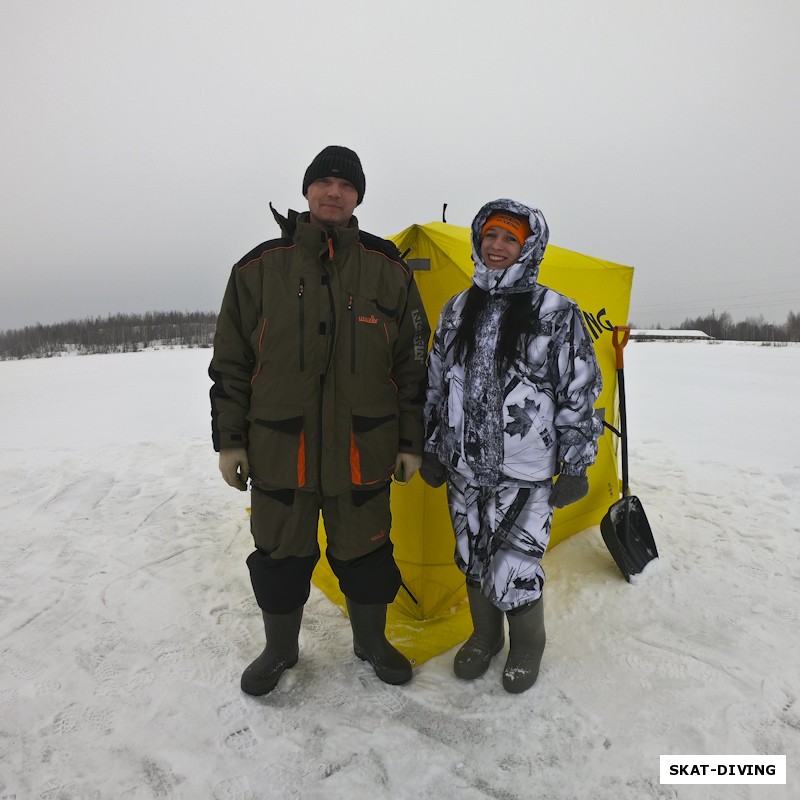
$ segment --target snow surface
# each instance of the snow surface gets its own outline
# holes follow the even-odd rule
[[[538,683],[523,695],[508,695],[500,685],[503,656],[475,683],[452,676],[452,651],[419,666],[407,687],[386,687],[353,654],[348,620],[315,588],[303,619],[300,661],[263,700],[246,697],[237,687],[241,670],[263,648],[263,631],[244,562],[250,548],[245,496],[224,485],[210,445],[206,371],[210,350],[175,350],[0,363],[0,755],[0,800],[183,798],[187,800],[370,798],[489,800],[798,797],[800,758],[800,462],[797,411],[800,394],[800,348],[697,342],[630,344],[625,351],[632,490],[642,501],[662,555],[631,586],[618,574],[596,527],[571,537],[545,556],[548,643]],[[787,754],[787,786],[660,786],[659,754]]]

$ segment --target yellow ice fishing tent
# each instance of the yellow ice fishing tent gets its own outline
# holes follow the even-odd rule
[[[388,613],[388,636],[417,665],[466,639],[471,630],[463,576],[453,563],[454,542],[444,487],[431,490],[417,475],[407,484],[392,487],[392,538],[404,583]],[[615,356],[611,341],[613,326],[627,324],[633,269],[549,245],[540,269],[539,281],[577,301],[593,338],[605,385],[596,405],[599,414],[613,425],[617,423],[617,380]],[[470,229],[443,223],[435,222],[410,227],[391,238],[412,267],[433,330],[445,301],[471,284],[472,271]],[[598,524],[610,505],[620,497],[617,464],[618,438],[607,429],[600,442],[597,461],[589,471],[590,493],[584,500],[556,511],[551,534],[551,547],[580,530]],[[314,583],[344,609],[344,599],[324,558],[315,569]],[[320,526],[321,547],[324,553],[324,529]]]

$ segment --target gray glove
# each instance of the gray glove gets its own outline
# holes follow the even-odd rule
[[[443,484],[445,480],[445,467],[434,453],[424,452],[422,458],[422,465],[419,470],[419,474],[426,483],[433,488],[437,488]]]
[[[561,474],[554,484],[550,494],[549,501],[550,505],[556,508],[562,508],[578,501],[585,497],[588,493],[589,487],[588,478],[584,475],[576,476]]]
[[[419,470],[422,460],[421,456],[408,453],[402,452],[397,454],[394,476],[397,481],[406,482],[410,481],[414,474]]]
[[[246,448],[228,448],[220,451],[219,456],[219,468],[226,483],[231,486],[242,491],[246,491],[249,474],[249,465]]]

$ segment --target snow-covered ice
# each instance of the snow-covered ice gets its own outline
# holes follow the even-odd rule
[[[451,651],[423,664],[406,687],[385,686],[353,654],[348,620],[315,588],[303,619],[300,661],[265,699],[248,698],[237,688],[240,671],[263,647],[263,631],[244,562],[250,548],[245,496],[224,485],[209,441],[207,350],[176,350],[0,363],[0,800],[87,800],[321,798],[427,800],[641,800],[645,798],[797,798],[800,756],[800,348],[706,342],[630,343],[625,351],[631,485],[644,507],[662,555],[630,586],[620,577],[595,527],[570,538],[545,556],[548,643],[538,683],[524,695],[508,695],[499,683],[503,656],[475,683],[454,678]],[[787,754],[787,786],[660,786],[659,754]]]

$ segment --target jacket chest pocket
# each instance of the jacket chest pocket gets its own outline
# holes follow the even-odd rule
[[[312,369],[314,365],[314,339],[311,334],[316,324],[315,304],[318,300],[308,278],[292,276],[280,290],[272,293],[265,305],[263,316],[251,339],[259,363],[258,372],[269,375],[273,380],[278,376],[294,375]]]
[[[305,334],[306,314],[305,279],[301,277],[298,282],[297,299],[298,333],[298,365],[301,372],[305,371],[306,367],[306,338]]]
[[[363,373],[372,375],[389,374],[392,368],[392,354],[398,335],[397,317],[393,310],[381,304],[379,300],[366,298],[353,293],[347,293],[346,320],[348,335],[347,363],[351,374]]]

